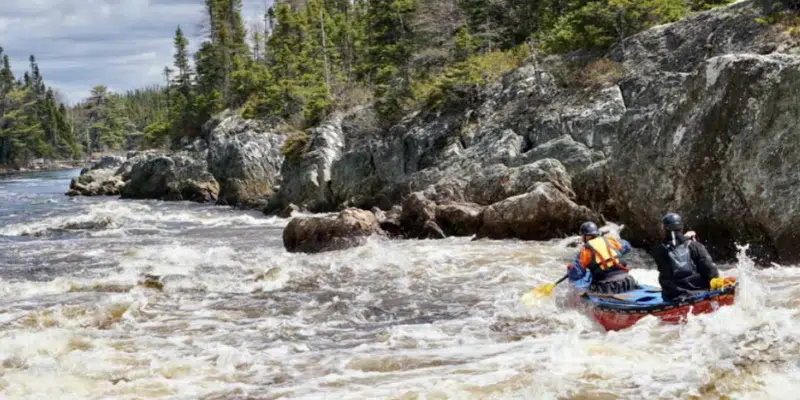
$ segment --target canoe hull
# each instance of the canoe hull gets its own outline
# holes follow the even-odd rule
[[[637,306],[622,306],[605,301],[601,298],[591,298],[587,302],[591,305],[593,317],[599,323],[608,331],[616,331],[626,329],[632,326],[641,319],[649,315],[659,317],[663,322],[672,324],[683,323],[687,320],[689,314],[695,315],[713,313],[721,307],[734,304],[737,283],[724,289],[707,293],[687,301],[678,303],[661,301],[657,303],[652,302],[648,305]]]

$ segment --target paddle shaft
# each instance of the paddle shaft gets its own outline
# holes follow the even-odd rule
[[[559,284],[564,281],[564,280],[568,278],[569,274],[567,273],[561,278],[557,281],[555,282],[554,286],[558,285]]]

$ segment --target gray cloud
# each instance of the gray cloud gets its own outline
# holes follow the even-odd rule
[[[4,4],[0,8],[0,44],[10,56],[15,74],[20,77],[27,68],[29,55],[34,54],[47,84],[64,94],[70,103],[78,102],[87,96],[91,87],[98,84],[108,85],[112,90],[121,91],[162,83],[163,67],[172,63],[172,37],[179,24],[190,39],[190,50],[198,49],[202,36],[202,26],[205,17],[203,0],[0,0]],[[264,0],[244,0],[244,15],[248,21],[259,19],[263,12]]]

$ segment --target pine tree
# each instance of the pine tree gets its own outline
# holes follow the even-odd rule
[[[174,54],[174,67],[177,72],[177,75],[175,81],[179,92],[188,98],[191,88],[191,78],[192,72],[189,62],[188,41],[183,34],[181,27],[179,25],[175,32],[174,45],[175,49]]]
[[[400,111],[403,98],[409,94],[410,82],[409,63],[413,48],[412,33],[409,23],[417,5],[415,0],[371,0],[366,14],[370,46],[368,50],[368,61],[370,66],[371,78],[375,85],[375,94],[378,99],[377,109],[380,114],[390,122],[395,114]]]

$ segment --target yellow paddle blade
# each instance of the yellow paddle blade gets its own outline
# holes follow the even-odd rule
[[[541,285],[532,290],[532,294],[536,296],[541,297],[551,296],[555,287],[555,284],[551,283],[547,284]]]
[[[522,304],[529,308],[533,307],[536,304],[544,298],[552,295],[553,289],[554,291],[555,284],[550,283],[550,284],[541,285],[535,288],[530,290],[523,295],[520,300]]]

